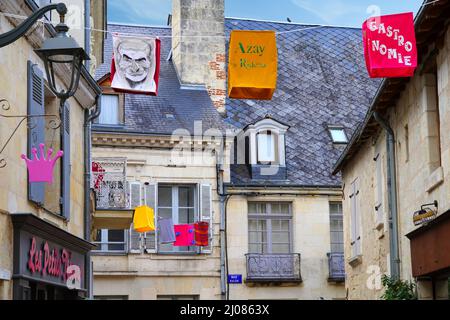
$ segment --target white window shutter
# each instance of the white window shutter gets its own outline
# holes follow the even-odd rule
[[[138,182],[131,182],[129,185],[129,189],[130,209],[133,210],[141,205],[141,184]],[[135,225],[131,224],[129,235],[130,235],[129,240],[129,252],[138,254],[142,252],[141,251],[142,245],[141,246],[142,239],[142,235],[134,230],[134,226]]]
[[[207,247],[202,247],[200,252],[210,254],[212,253],[213,231],[213,222],[212,199],[212,188],[210,184],[200,184],[200,211],[199,213],[200,221],[207,222],[209,223],[209,242]]]
[[[157,230],[157,220],[156,216],[157,210],[157,206],[156,202],[157,196],[157,184],[144,184],[144,195],[145,205],[153,209],[155,214],[155,227]],[[156,251],[156,242],[157,233],[153,231],[154,232],[148,232],[144,234],[144,249],[147,253]]]

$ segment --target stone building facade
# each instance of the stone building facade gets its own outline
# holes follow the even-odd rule
[[[102,208],[103,191],[97,188],[92,198],[94,204],[92,241],[98,245],[94,255],[94,296],[99,299],[342,299],[347,296],[344,288],[341,187],[340,179],[330,175],[332,166],[367,109],[378,82],[369,80],[365,72],[359,29],[334,27],[298,32],[305,25],[243,19],[223,18],[223,1],[185,1],[173,2],[173,14],[170,27],[129,26],[118,24],[108,24],[110,32],[161,36],[162,52],[159,94],[155,97],[114,92],[110,86],[111,38],[105,44],[105,63],[96,71],[96,77],[103,90],[103,112],[93,130],[93,159],[96,170],[101,167],[106,171],[100,175],[112,174],[107,185],[120,186],[118,193],[107,187],[106,195],[121,194],[129,199],[122,205],[109,204]],[[279,85],[272,101],[225,100],[225,69],[227,38],[232,29],[271,30],[279,32]],[[142,203],[155,208],[156,220],[170,213],[175,222],[192,222],[206,218],[211,224],[212,247],[200,250],[190,248],[173,250],[158,242],[158,233],[136,234],[130,226],[133,208]],[[262,136],[273,142],[273,166],[262,166],[259,149]],[[192,193],[194,205],[188,208],[181,206],[180,190]],[[193,210],[194,215],[180,220],[185,209]],[[196,36],[213,34],[199,42]],[[123,183],[113,183],[118,176]]]
[[[99,88],[87,71],[83,70],[78,90],[73,98],[69,99],[67,108],[61,117],[58,111],[59,101],[49,90],[42,60],[32,51],[41,47],[44,39],[51,37],[50,32],[38,23],[26,35],[15,42],[0,49],[0,75],[3,80],[0,86],[1,109],[0,144],[4,146],[16,127],[17,131],[1,154],[0,219],[0,299],[34,299],[41,298],[54,299],[87,297],[86,291],[70,291],[62,280],[55,277],[46,277],[28,268],[25,256],[32,248],[33,241],[36,245],[35,251],[39,252],[41,245],[48,244],[51,250],[72,252],[74,261],[85,271],[87,254],[92,245],[85,241],[84,230],[85,223],[84,214],[84,133],[85,111],[95,107]],[[44,192],[39,200],[31,189],[36,187],[28,183],[27,167],[20,154],[30,154],[31,147],[38,147],[38,143],[45,143],[47,148],[51,145],[56,149],[61,149],[62,131],[67,132],[66,146],[71,145],[65,156],[67,160],[59,160],[55,169],[55,179],[53,184],[39,187]],[[29,16],[38,9],[38,2],[25,1],[1,1],[0,12],[22,16]],[[1,15],[0,20],[0,34],[11,30],[23,21]],[[71,73],[65,67],[56,72],[58,88],[65,88],[68,84],[67,75]],[[83,18],[84,1],[66,1],[69,7],[76,8]],[[22,122],[18,127],[20,120],[32,114],[36,115],[36,110],[40,114],[44,113],[47,117]],[[84,45],[84,32],[80,33],[81,26],[75,32],[78,43]],[[63,177],[68,181],[70,193],[64,193],[61,184]],[[67,121],[54,130],[51,121],[58,123],[62,116]],[[86,290],[89,279],[82,279],[82,288]],[[34,137],[42,137],[41,142]]]
[[[448,19],[449,2],[443,1],[438,4],[424,6],[416,19],[416,31],[419,53],[419,65],[415,74],[411,79],[389,79],[385,80],[366,117],[365,121],[336,165],[335,172],[341,171],[343,175],[345,248],[346,271],[347,277],[346,285],[350,299],[379,299],[384,292],[380,277],[385,274],[417,283],[417,294],[420,299],[448,299],[448,250],[440,246],[447,241],[445,234],[438,236],[436,229],[444,227],[450,204],[448,198],[450,169],[448,165],[450,155],[448,131],[450,120],[448,109],[450,94],[449,77],[450,31],[443,21]],[[414,218],[422,208],[438,214],[436,220],[417,227],[414,223]],[[388,151],[388,133],[382,125],[383,120],[391,128],[395,143],[394,147],[395,155]],[[395,171],[389,170],[389,159],[395,159]],[[389,194],[390,190],[395,192],[397,201]],[[428,236],[427,240],[419,239],[424,236]],[[395,227],[399,235],[395,237]]]

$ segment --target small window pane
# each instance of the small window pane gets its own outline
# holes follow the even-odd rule
[[[347,137],[343,128],[331,128],[329,129],[334,143],[347,143],[348,141]]]
[[[101,113],[99,119],[99,123],[101,124],[114,125],[118,125],[119,123],[119,96],[117,95],[103,95],[102,98],[102,104]]]
[[[272,253],[277,254],[291,253],[290,252],[289,244],[272,244]]]
[[[172,207],[172,188],[170,187],[159,187],[158,190],[158,206],[161,207],[168,207],[168,208]]]
[[[274,162],[275,160],[275,146],[274,135],[270,133],[272,132],[267,132],[265,133],[259,133],[257,137],[258,143],[258,161],[261,162]]]
[[[194,207],[194,188],[190,187],[179,187],[179,207]]]
[[[178,224],[188,224],[193,223],[195,222],[194,209],[179,209]]]

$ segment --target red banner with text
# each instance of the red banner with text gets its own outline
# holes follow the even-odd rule
[[[376,17],[372,17],[364,22],[362,29],[363,33],[364,49],[366,64],[370,77],[373,78],[413,77],[417,64],[417,49],[416,44],[413,13],[405,13],[401,14],[388,15]]]

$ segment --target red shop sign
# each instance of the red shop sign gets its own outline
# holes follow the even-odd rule
[[[363,33],[364,49],[366,64],[370,78],[413,77],[417,64],[417,51],[415,35],[413,13],[404,13],[402,14],[387,15],[378,17],[372,17],[364,22],[362,29]]]
[[[41,247],[37,246],[36,238],[34,236],[31,240],[31,245],[28,254],[28,258],[27,267],[31,275],[37,274],[46,277],[59,278],[60,280],[65,282],[70,275],[68,272],[68,268],[72,265],[71,261],[72,253],[65,249],[58,249],[50,247],[46,240]]]

